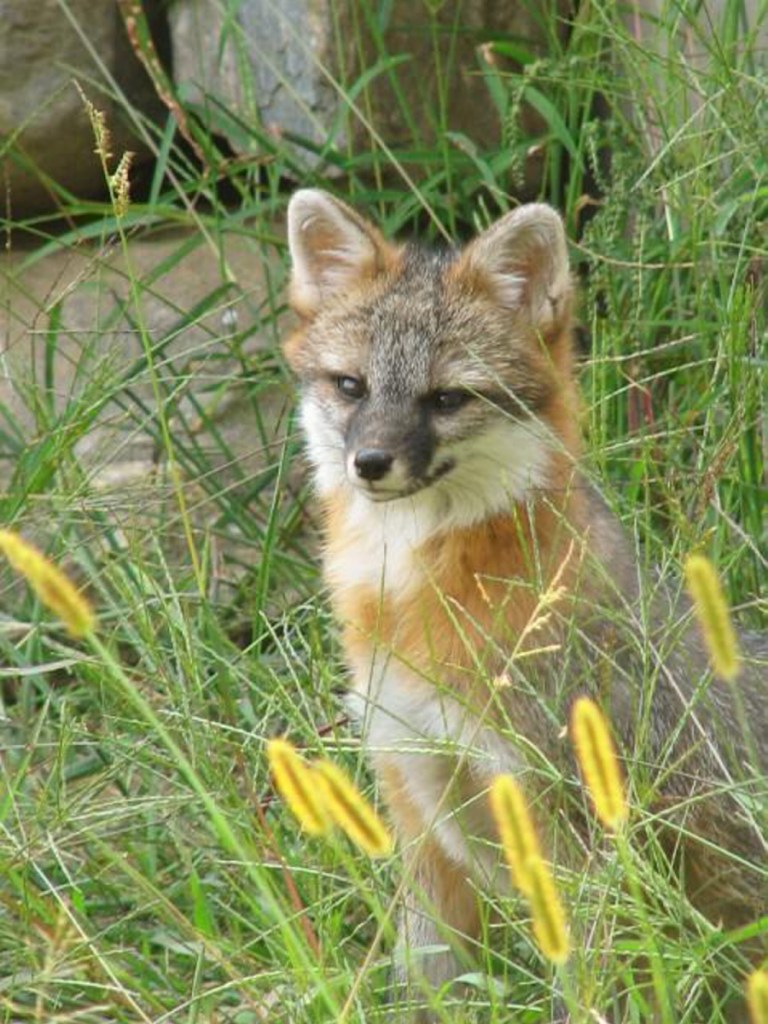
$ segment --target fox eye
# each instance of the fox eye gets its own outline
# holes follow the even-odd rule
[[[436,412],[449,414],[457,411],[470,401],[473,396],[471,392],[461,389],[450,389],[434,392],[430,397],[430,403]]]
[[[352,400],[359,400],[366,396],[367,390],[365,382],[363,379],[351,376],[340,375],[334,378],[338,391],[346,397]]]

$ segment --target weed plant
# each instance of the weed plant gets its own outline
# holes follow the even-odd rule
[[[304,474],[279,341],[286,331],[284,209],[292,185],[329,187],[392,233],[465,236],[511,207],[531,151],[539,155],[542,179],[537,195],[562,209],[581,286],[579,325],[589,472],[636,540],[644,564],[677,581],[687,554],[702,551],[715,562],[738,621],[750,627],[766,626],[766,280],[768,276],[768,15],[764,4],[660,4],[652,20],[602,0],[582,5],[560,32],[545,11],[548,44],[542,53],[517,38],[488,38],[476,57],[499,131],[492,147],[454,130],[444,96],[406,148],[390,149],[367,114],[373,80],[388,76],[405,126],[421,124],[397,78],[409,58],[385,45],[392,5],[365,0],[354,8],[367,67],[352,80],[336,76],[340,116],[322,145],[285,138],[223,110],[213,97],[157,128],[129,109],[154,155],[153,174],[127,205],[78,201],[56,187],[57,216],[4,222],[0,463],[0,524],[33,539],[85,589],[98,613],[97,644],[75,642],[3,564],[0,576],[0,1020],[8,1022],[204,1022],[311,1024],[392,1020],[389,975],[400,853],[373,862],[344,839],[307,837],[272,790],[265,751],[268,738],[285,734],[309,757],[330,757],[372,795],[357,738],[340,701],[344,672],[317,568],[316,515]],[[465,975],[468,994],[439,993],[434,1010],[444,1021],[547,1022],[564,994],[574,1021],[649,1021],[653,1013],[636,954],[650,952],[652,983],[666,1023],[717,1022],[748,971],[741,940],[695,914],[653,844],[607,842],[598,824],[579,870],[555,863],[555,880],[572,926],[574,947],[566,967],[553,967],[536,949],[524,903],[484,904],[487,947]],[[173,275],[203,259],[217,267],[216,281],[185,306],[173,296]],[[440,4],[422,4],[424,25],[449,66],[462,12],[446,20]],[[135,244],[152,241],[161,255],[148,271],[135,265]],[[520,129],[521,104],[534,106],[542,128],[531,136]],[[77,296],[90,296],[91,323],[71,320]],[[244,160],[223,151],[224,134],[240,139]],[[235,404],[239,442],[224,428]],[[649,812],[633,804],[629,820],[639,826]]]

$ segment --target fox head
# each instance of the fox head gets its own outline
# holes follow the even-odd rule
[[[347,489],[374,502],[393,502],[425,493],[441,495],[445,504],[462,495],[476,511],[469,518],[485,515],[550,479],[557,450],[572,449],[575,414],[572,398],[570,324],[571,286],[564,232],[560,217],[547,205],[530,204],[506,215],[462,249],[432,249],[389,243],[376,228],[329,194],[316,189],[295,192],[288,207],[288,239],[292,261],[291,302],[302,324],[285,345],[286,356],[301,383],[303,424],[321,495]]]

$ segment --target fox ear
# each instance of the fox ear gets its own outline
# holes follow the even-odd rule
[[[324,191],[313,189],[301,189],[292,196],[287,210],[288,240],[292,263],[291,302],[301,315],[312,316],[328,300],[348,290],[349,286],[374,274],[383,267],[388,246],[377,230],[348,207]]]
[[[544,204],[527,204],[507,214],[468,245],[461,262],[463,272],[479,278],[503,306],[527,312],[533,325],[542,332],[547,332],[559,325],[568,311],[571,285],[565,234],[561,219],[554,209]]]

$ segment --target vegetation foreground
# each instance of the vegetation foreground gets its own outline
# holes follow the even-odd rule
[[[113,200],[103,207],[60,197],[66,222],[4,223],[10,250],[22,234],[37,243],[18,260],[25,274],[55,252],[85,252],[86,268],[72,287],[114,298],[103,268],[119,255],[124,282],[112,321],[74,338],[62,322],[63,295],[54,285],[29,322],[35,358],[25,367],[2,355],[17,402],[0,410],[2,485],[0,600],[0,1021],[359,1022],[392,1019],[390,972],[401,858],[372,809],[376,799],[343,704],[344,672],[317,568],[315,513],[290,412],[292,388],[277,344],[291,324],[284,312],[284,211],[292,183],[332,188],[391,233],[463,237],[507,211],[532,145],[544,150],[541,197],[563,211],[580,280],[581,381],[591,474],[653,570],[679,586],[689,556],[704,554],[716,568],[735,619],[749,627],[766,628],[766,373],[767,75],[756,34],[738,36],[743,5],[727,3],[715,36],[698,40],[702,60],[691,65],[675,44],[677,30],[697,31],[682,7],[658,26],[669,42],[664,58],[642,48],[611,6],[596,3],[538,60],[514,43],[521,74],[502,74],[493,59],[513,42],[492,40],[477,58],[499,121],[498,146],[486,152],[453,135],[394,155],[373,138],[368,152],[351,155],[331,141],[322,153],[248,129],[266,158],[256,163],[225,161],[216,148],[216,127],[192,109],[188,126],[206,163],[192,162],[172,116],[161,135],[147,125],[157,158],[154,179],[135,195],[92,110]],[[464,975],[467,993],[444,992],[434,1010],[447,1021],[544,1022],[564,1000],[574,1020],[644,1022],[660,1006],[664,1023],[724,1020],[722,1007],[750,974],[744,944],[768,930],[765,920],[735,935],[696,915],[647,836],[648,815],[632,765],[624,765],[626,787],[602,821],[581,789],[594,828],[579,871],[554,861],[552,883],[570,930],[570,945],[542,942],[534,897],[486,903],[487,956]],[[362,830],[300,827],[276,760],[292,751],[324,794],[339,786],[365,809]],[[218,258],[221,282],[155,332],[146,326],[145,303],[191,252]],[[111,475],[115,446],[95,441],[105,422],[151,439],[153,471],[134,478]],[[235,393],[250,451],[244,459],[220,426],[219,409]],[[131,242],[162,239],[165,260],[145,277],[132,268]],[[128,366],[99,340],[119,327],[138,343]],[[50,564],[61,566],[90,602],[73,612],[68,592],[46,576]],[[750,1005],[757,1024],[768,1022],[768,980],[754,974]],[[542,115],[542,135],[522,137],[516,114],[525,100]],[[365,79],[342,84],[353,118],[365,99]],[[234,242],[249,254],[250,275],[234,275],[227,256]],[[50,560],[42,563],[18,547],[18,536],[33,542]],[[9,289],[3,316],[14,322],[18,291]],[[503,792],[495,800],[514,815],[515,797]],[[399,54],[380,54],[391,72]]]

